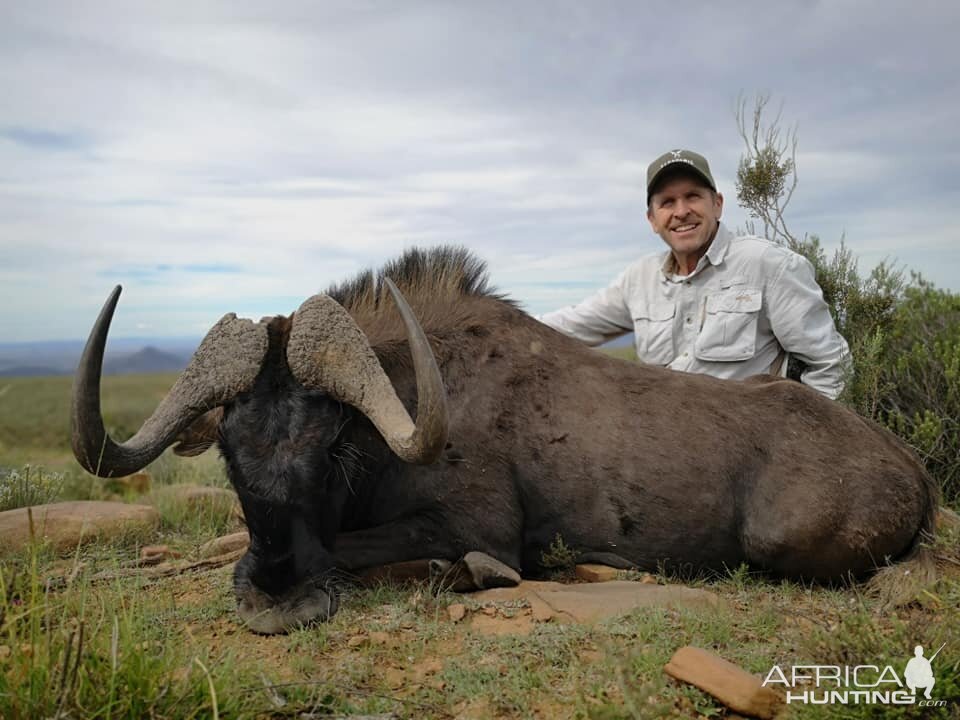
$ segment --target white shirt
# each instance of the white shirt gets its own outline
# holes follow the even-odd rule
[[[833,399],[843,390],[845,367],[850,363],[848,344],[837,331],[809,260],[779,245],[754,236],[735,237],[720,223],[716,236],[690,275],[677,275],[671,252],[651,254],[633,263],[609,285],[581,303],[537,317],[541,322],[593,346],[629,332],[634,331],[637,356],[646,363],[728,379],[740,379],[771,371],[783,349],[808,365],[800,380]]]

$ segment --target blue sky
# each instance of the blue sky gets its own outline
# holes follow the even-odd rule
[[[684,146],[706,154],[726,200],[725,221],[743,227],[746,214],[737,206],[733,178],[742,149],[732,112],[738,95],[769,91],[799,132],[799,186],[787,215],[794,232],[818,234],[831,249],[843,234],[865,270],[888,257],[943,286],[960,291],[960,232],[952,216],[960,204],[960,52],[960,5],[929,2],[648,3],[644,2],[196,2],[188,3],[71,2],[3,3],[0,20],[0,338],[10,341],[84,337],[112,285],[125,285],[113,332],[116,336],[200,336],[226,311],[252,317],[293,311],[305,297],[415,245],[464,244],[488,262],[493,283],[536,313],[576,301],[608,281],[633,258],[663,247],[645,220],[643,181],[647,163],[667,149]]]

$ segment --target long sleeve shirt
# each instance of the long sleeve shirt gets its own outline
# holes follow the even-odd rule
[[[677,275],[671,252],[652,254],[635,261],[608,286],[579,304],[538,316],[539,321],[593,346],[632,331],[639,360],[681,371],[709,374],[718,378],[739,379],[776,370],[785,361],[782,350],[795,356],[807,365],[800,381],[834,399],[843,390],[845,371],[850,361],[848,344],[836,329],[811,265],[805,258],[781,246],[758,237],[733,235],[721,224],[713,241],[690,275]]]

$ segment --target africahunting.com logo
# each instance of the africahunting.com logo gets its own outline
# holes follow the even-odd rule
[[[922,707],[946,707],[947,701],[934,698],[932,692],[936,682],[931,664],[944,647],[945,643],[927,659],[923,647],[918,645],[900,673],[891,665],[796,665],[785,668],[775,664],[763,681],[763,686],[780,687],[786,692],[786,703],[823,705],[832,704],[863,704],[916,705]]]

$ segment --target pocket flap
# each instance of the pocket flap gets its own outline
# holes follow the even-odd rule
[[[675,303],[652,303],[647,306],[637,311],[634,320],[664,321],[673,318],[675,314]]]
[[[743,288],[729,291],[708,296],[706,304],[706,313],[733,312],[755,312],[760,310],[762,303],[762,293],[760,289]]]

